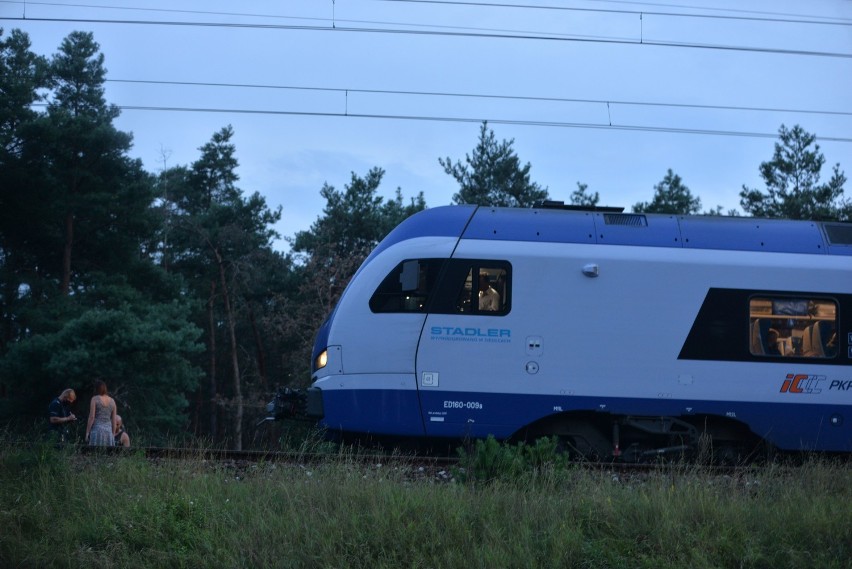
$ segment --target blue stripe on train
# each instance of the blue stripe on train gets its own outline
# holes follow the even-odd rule
[[[729,417],[747,425],[755,434],[764,438],[783,450],[810,450],[840,452],[852,452],[852,417],[844,417],[850,406],[794,403],[758,403],[727,401],[699,401],[620,398],[420,391],[425,415],[421,418],[418,392],[413,390],[357,390],[323,390],[324,418],[321,423],[328,429],[382,435],[447,437],[484,437],[491,435],[501,439],[542,418],[562,412],[589,411],[646,416],[668,416],[711,415]]]
[[[380,390],[360,389],[322,390],[324,418],[320,421],[321,425],[329,429],[357,433],[406,436],[424,436],[423,422],[421,418],[419,401],[415,390]]]

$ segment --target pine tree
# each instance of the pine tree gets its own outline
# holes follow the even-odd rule
[[[237,333],[243,317],[251,319],[255,314],[246,308],[251,287],[246,275],[251,273],[260,255],[265,255],[264,259],[284,262],[283,258],[271,254],[271,241],[278,236],[271,226],[280,219],[281,209],[270,210],[258,192],[246,197],[238,186],[236,148],[232,141],[234,130],[228,126],[213,134],[210,141],[200,148],[201,157],[188,168],[175,168],[161,174],[161,182],[170,184],[162,210],[169,213],[169,240],[163,239],[162,259],[170,259],[169,270],[184,275],[198,297],[205,300],[205,314],[197,319],[206,323],[208,400],[214,405],[209,414],[211,436],[218,435],[217,408],[220,404],[231,411],[232,427],[229,432],[237,449],[242,449],[242,431],[245,405],[244,390],[246,360],[240,356],[247,351],[243,347],[254,343],[255,353],[260,359],[264,359],[262,346],[257,346],[255,333],[242,343]],[[219,358],[221,354],[230,380],[230,388],[219,382]],[[225,348],[220,351],[220,338]]]
[[[445,172],[455,178],[460,187],[459,192],[453,195],[453,204],[473,204],[500,207],[531,207],[548,198],[548,191],[530,180],[530,162],[521,167],[520,161],[513,149],[514,140],[504,140],[498,144],[493,130],[488,129],[487,122],[482,122],[478,143],[472,154],[466,154],[464,163],[460,160],[453,163],[450,157],[438,160]]]
[[[700,198],[693,196],[690,190],[683,182],[681,178],[669,168],[666,175],[661,182],[654,186],[655,192],[651,202],[639,202],[633,206],[633,211],[639,213],[663,213],[688,215],[700,213],[701,207]]]
[[[821,170],[826,160],[815,141],[816,135],[808,133],[799,124],[788,130],[783,124],[779,130],[780,141],[776,143],[772,160],[760,164],[760,173],[766,185],[765,192],[743,186],[740,203],[746,213],[759,217],[816,220],[837,220],[844,221],[852,219],[852,201],[844,198],[845,175],[840,169],[839,163],[833,167],[831,179],[826,183],[820,183]]]

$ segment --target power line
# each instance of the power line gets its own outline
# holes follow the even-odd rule
[[[205,10],[194,10],[170,8],[159,8],[124,6],[116,6],[93,4],[88,4],[32,1],[28,0],[0,0],[0,4],[18,4],[32,6],[47,6],[77,8],[91,8],[105,10],[144,12],[219,16],[262,18],[290,20],[325,21],[332,22],[331,18],[283,16],[274,14],[265,14],[242,12],[229,12]],[[359,23],[385,23],[354,20],[344,20]]]
[[[501,95],[481,93],[461,93],[434,91],[417,91],[374,89],[359,89],[335,87],[321,87],[205,82],[153,80],[107,79],[108,82],[138,84],[236,88],[306,91],[414,96],[469,98],[521,101],[597,104],[681,108],[751,112],[761,112],[852,116],[852,111],[845,111],[736,106],[732,105],[718,105],[674,103],[605,99],[591,99],[512,95]]]
[[[414,3],[507,8],[606,13],[630,15],[651,15],[690,18],[709,18],[723,20],[744,20],[773,23],[819,24],[847,26],[852,26],[852,20],[843,18],[795,14],[777,13],[725,8],[701,7],[641,2],[617,2],[613,0],[603,0],[614,3],[670,7],[723,12],[758,14],[766,14],[762,17],[701,14],[677,12],[658,12],[647,10],[626,10],[519,4],[506,3],[439,0],[372,0],[380,2]],[[14,0],[0,0],[0,3],[77,8],[91,8],[107,10],[226,16],[296,20],[333,21],[329,18],[284,16],[273,14],[216,11],[105,5]],[[343,19],[335,20],[341,22],[373,24],[402,25],[416,27],[463,27],[461,26],[442,26],[425,24]],[[466,29],[484,29],[486,28],[466,27]]]
[[[800,14],[795,14],[780,12],[770,12],[763,10],[752,10],[728,8],[721,8],[713,6],[701,6],[687,5],[631,0],[587,0],[592,2],[608,4],[619,4],[649,6],[663,6],[669,8],[682,8],[692,10],[701,10],[719,12],[757,14],[803,18],[814,18],[829,19],[829,17]],[[847,19],[841,18],[834,18],[842,21]]]
[[[844,111],[735,106],[731,105],[707,105],[621,100],[587,99],[501,95],[472,93],[333,88],[203,82],[157,81],[122,79],[108,79],[113,82],[173,85],[298,90],[412,96],[485,98],[506,100],[639,106],[751,112],[765,112],[851,116],[852,112]],[[127,20],[28,18],[29,21],[87,22],[93,23],[215,27],[324,31],[338,31],[418,34],[471,37],[566,40],[556,36],[538,36],[447,32],[360,28],[330,28],[326,26],[305,26],[262,24],[237,24],[233,23]],[[212,109],[118,105],[122,110],[136,110],[295,115],[410,120],[419,120],[467,122],[479,122],[486,119],[440,117],[417,115],[374,115],[330,112],[326,113],[237,109]],[[732,136],[775,137],[776,134],[677,128],[585,123],[570,123],[554,121],[521,121],[488,119],[492,123],[521,125],[628,130]],[[678,47],[701,47],[705,48],[807,55],[819,55],[852,58],[852,54],[843,54],[729,46],[672,43],[644,41],[645,44]],[[451,4],[496,5],[491,3],[427,0],[376,0],[381,1],[404,1]],[[574,39],[571,41],[596,41],[606,43],[641,43],[636,41]],[[214,12],[146,9],[152,11],[168,11],[209,14]],[[821,139],[847,143],[850,139],[821,137]],[[256,14],[218,13],[220,15],[262,16]],[[37,4],[71,6],[67,4],[42,3]],[[100,8],[105,6],[73,5]],[[270,17],[287,18],[283,15]],[[516,4],[511,6],[528,7]],[[12,3],[5,0],[0,3]],[[313,20],[320,18],[302,18]]]
[[[535,34],[541,32],[512,30],[512,29],[443,25],[371,20],[341,19],[314,17],[302,17],[252,13],[156,8],[146,8],[119,6],[111,6],[84,4],[74,4],[43,2],[35,2],[19,0],[0,0],[0,4],[17,4],[82,8],[95,8],[99,9],[167,13],[219,16],[261,18],[322,22],[330,23],[332,28],[336,28],[336,22],[355,24],[361,24],[391,26],[403,26],[415,28],[466,30]],[[574,37],[589,37],[593,38],[599,36],[574,34]],[[551,34],[557,36],[569,37],[569,34]],[[34,18],[27,18],[23,15],[23,19],[34,20]]]
[[[852,26],[852,21],[849,20],[816,16],[801,16],[796,18],[788,17],[784,18],[776,17],[739,16],[712,14],[692,14],[677,12],[663,12],[615,9],[566,7],[559,6],[523,4],[496,2],[476,2],[456,0],[375,0],[373,1],[386,2],[446,5],[474,7],[491,7],[533,10],[542,10],[576,12],[603,13],[635,15],[649,15],[669,17],[698,18],[725,20],[739,20],[765,22],[848,26]],[[714,8],[705,8],[678,6],[692,9],[709,10]],[[800,18],[823,18],[818,20]],[[729,11],[746,12],[738,10]]]
[[[341,19],[314,17],[302,17],[252,13],[156,8],[146,8],[119,6],[110,6],[86,4],[74,4],[43,2],[35,2],[19,0],[0,0],[0,4],[14,4],[69,7],[78,8],[95,8],[99,9],[167,13],[219,16],[261,18],[322,22],[329,22],[332,28],[336,28],[336,22],[355,24],[360,24],[390,26],[402,26],[414,28],[444,29],[453,30],[469,30],[494,32],[523,33],[533,35],[542,32],[516,30],[501,28],[490,28],[466,26],[459,26],[371,20]],[[600,36],[573,34],[573,37],[587,37],[594,38]],[[555,36],[572,37],[566,34],[550,34]],[[24,14],[23,19],[28,20],[35,20],[35,18],[27,18]]]
[[[570,36],[559,36],[548,34],[534,35],[519,33],[492,33],[449,31],[391,29],[387,28],[336,27],[297,25],[170,21],[97,19],[93,18],[38,18],[4,17],[0,20],[15,21],[85,24],[106,24],[220,28],[339,32],[433,36],[464,38],[529,40],[609,44],[610,45],[640,45],[660,47],[673,47],[782,55],[791,55],[825,57],[852,59],[852,53],[848,53],[772,48],[648,40],[634,40],[598,38],[589,38]]]
[[[611,130],[681,134],[760,138],[777,138],[777,133],[767,133],[755,132],[644,126],[638,125],[566,122],[558,121],[541,121],[462,117],[450,117],[419,115],[401,115],[337,112],[293,111],[223,108],[179,107],[128,105],[114,105],[123,111],[189,112],[198,113],[237,114],[283,116],[303,116],[337,118],[394,120],[463,123],[480,123],[485,122],[504,125]],[[846,143],[852,143],[852,138],[819,136],[816,140]],[[46,106],[46,104],[40,103],[33,106]]]

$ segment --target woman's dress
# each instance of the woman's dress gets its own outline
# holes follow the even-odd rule
[[[95,402],[95,419],[90,430],[89,441],[90,446],[114,446],[114,437],[112,427],[112,407],[110,403],[105,403],[102,397],[98,396]]]

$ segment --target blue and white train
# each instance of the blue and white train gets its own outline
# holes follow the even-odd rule
[[[781,450],[852,452],[852,224],[727,217],[635,214],[607,208],[585,211],[549,204],[532,209],[449,206],[426,210],[407,219],[382,241],[358,270],[316,338],[307,408],[323,427],[341,435],[427,439],[496,438],[500,440],[556,436],[581,454],[630,460],[691,450],[710,439],[716,452],[742,454],[762,443]]]

